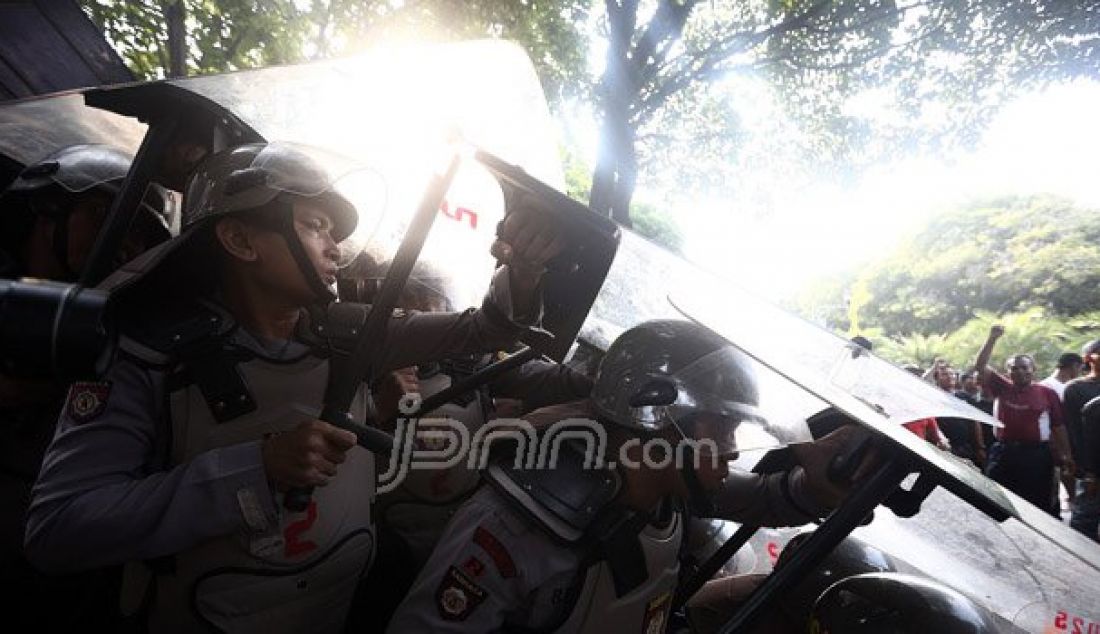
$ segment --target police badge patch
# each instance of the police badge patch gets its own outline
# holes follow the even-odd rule
[[[76,424],[83,424],[95,419],[105,411],[111,387],[111,383],[107,381],[86,382],[76,382],[71,385],[66,401],[65,410],[68,417]]]
[[[437,590],[436,596],[437,604],[440,615],[444,620],[453,621],[464,621],[476,607],[482,603],[487,595],[486,591],[476,584],[455,567],[451,566],[446,574]]]

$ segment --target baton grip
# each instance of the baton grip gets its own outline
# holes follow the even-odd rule
[[[392,452],[395,442],[393,436],[380,429],[355,424],[349,413],[338,411],[331,411],[327,408],[322,412],[321,419],[339,428],[350,431],[356,435],[358,445],[373,453],[387,455]],[[314,487],[303,487],[289,489],[284,497],[283,506],[288,510],[294,512],[303,512],[308,508]]]

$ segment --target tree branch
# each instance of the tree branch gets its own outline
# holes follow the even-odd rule
[[[674,42],[680,38],[687,19],[696,4],[696,0],[685,0],[681,5],[668,0],[663,0],[639,41],[638,45],[635,49],[634,59],[639,71],[637,85],[642,86],[651,81],[657,74]]]
[[[787,33],[804,28],[811,20],[824,12],[831,4],[830,0],[820,0],[802,13],[763,30],[736,34],[721,42],[716,42],[691,58],[687,64],[697,66],[692,72],[682,73],[677,77],[666,82],[641,99],[634,115],[638,124],[647,120],[671,95],[684,89],[694,81],[696,77],[709,72],[721,61],[738,52],[749,49],[773,36]]]

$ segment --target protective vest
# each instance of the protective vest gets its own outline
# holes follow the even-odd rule
[[[500,463],[487,469],[486,480],[524,516],[555,540],[584,552],[584,567],[570,591],[557,620],[543,631],[584,634],[606,634],[610,632],[631,632],[660,633],[665,631],[679,575],[679,557],[684,530],[682,513],[674,510],[662,521],[620,507],[613,502],[622,484],[618,475],[609,471],[584,469],[581,450],[561,451],[555,469],[521,470]],[[573,446],[563,443],[562,449]]]
[[[446,524],[465,499],[475,490],[480,480],[479,471],[469,468],[464,455],[463,461],[444,469],[410,469],[401,484],[394,490],[378,496],[378,515],[387,526],[403,538],[417,563],[425,562],[441,536]],[[420,430],[430,426],[433,421],[447,419],[461,424],[472,434],[485,423],[491,403],[487,394],[478,390],[471,394],[463,396],[424,415],[419,423]],[[428,398],[452,386],[454,371],[446,361],[441,368],[419,379],[421,398]],[[424,441],[418,441],[417,449],[445,449],[426,445]],[[471,363],[470,373],[475,369]]]
[[[374,456],[358,446],[350,450],[336,477],[327,486],[315,488],[309,508],[297,514],[282,508],[282,496],[277,494],[278,522],[265,520],[257,499],[248,499],[253,493],[238,490],[238,498],[249,527],[229,536],[209,540],[171,558],[170,565],[157,567],[149,616],[150,631],[195,631],[201,629],[235,632],[340,632],[358,580],[366,571],[373,554],[374,540],[370,509],[375,487]],[[184,339],[173,352],[177,361],[166,375],[166,389],[171,428],[171,446],[167,453],[169,468],[210,449],[250,441],[292,429],[303,420],[320,415],[330,363],[310,353],[293,360],[270,360],[231,343],[228,334],[205,334]],[[360,390],[352,414],[362,422],[366,412],[366,394]],[[177,331],[188,333],[185,325]]]

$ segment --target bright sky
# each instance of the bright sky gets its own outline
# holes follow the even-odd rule
[[[819,276],[850,268],[889,252],[907,233],[915,232],[929,215],[986,195],[1048,193],[1060,194],[1084,204],[1100,207],[1100,159],[1100,116],[1100,82],[1078,82],[1026,96],[1005,107],[989,127],[976,151],[948,159],[908,158],[880,166],[849,185],[822,180],[797,189],[784,188],[784,184],[776,181],[771,213],[754,220],[734,211],[738,201],[708,199],[704,191],[675,211],[686,236],[685,253],[696,262],[774,301],[790,295]],[[747,265],[751,275],[737,274]]]

